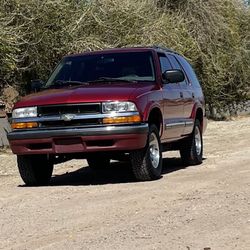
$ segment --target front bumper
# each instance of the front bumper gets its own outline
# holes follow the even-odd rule
[[[35,129],[23,131],[14,131],[9,133],[8,137],[13,153],[20,155],[29,154],[56,154],[69,153],[90,152],[113,151],[129,151],[145,147],[147,140],[148,128],[148,124],[140,124],[136,125],[103,126],[98,127],[78,128],[46,129],[47,130]]]

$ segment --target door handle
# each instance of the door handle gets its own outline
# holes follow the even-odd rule
[[[192,94],[192,98],[195,98],[195,94],[193,92]]]
[[[183,98],[183,92],[180,92],[180,97]]]

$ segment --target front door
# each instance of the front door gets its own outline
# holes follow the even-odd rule
[[[180,137],[182,133],[185,124],[182,122],[183,116],[183,103],[181,91],[179,83],[165,83],[164,82],[162,90],[163,92],[164,107],[163,122],[163,132],[162,139],[171,140],[173,140]],[[165,54],[161,53],[158,54],[158,55],[161,67],[162,74],[164,71],[169,70],[173,69],[168,59]]]
[[[185,128],[183,132],[183,134],[187,134],[192,132],[193,126],[193,120],[191,117],[194,105],[195,95],[192,85],[192,84],[186,73],[186,71],[182,63],[177,59],[181,58],[180,59],[182,58],[178,56],[168,55],[168,57],[172,65],[175,69],[179,69],[183,71],[185,75],[185,79],[184,81],[180,83],[181,92],[183,97],[183,107],[184,105],[183,112],[183,116],[185,123]]]

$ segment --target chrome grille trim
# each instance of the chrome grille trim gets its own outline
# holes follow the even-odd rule
[[[74,118],[72,118],[72,122],[74,120],[96,119],[102,119],[108,117],[115,117],[126,116],[139,115],[139,112],[135,111],[137,112],[129,112],[119,113],[101,114],[93,114],[89,115],[83,114],[74,114]],[[12,119],[12,122],[35,122],[42,123],[40,122],[65,121],[62,119],[62,115],[57,115],[55,116],[46,116],[36,117],[24,118],[20,118]]]
[[[46,116],[54,116],[64,114],[70,114],[68,113],[75,114],[97,114],[101,113],[101,103],[75,103],[71,104],[60,104],[39,106],[37,107],[38,111],[38,116],[42,117]]]

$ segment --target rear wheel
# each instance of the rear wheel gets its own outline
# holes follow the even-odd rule
[[[187,165],[197,165],[202,163],[203,149],[203,142],[201,128],[200,121],[196,119],[193,131],[191,135],[191,136],[184,140],[181,146],[180,152],[181,158],[184,164]]]
[[[130,157],[132,165],[132,169],[135,177],[138,181],[147,181],[156,179],[160,178],[162,170],[162,154],[160,141],[158,128],[154,125],[151,125],[149,129],[148,139],[146,147],[142,149],[138,150],[136,150],[130,153]]]
[[[53,164],[47,157],[47,155],[18,155],[17,158],[17,163],[20,175],[25,184],[29,186],[36,186],[45,185],[49,184],[49,182],[51,178],[53,170]]]

